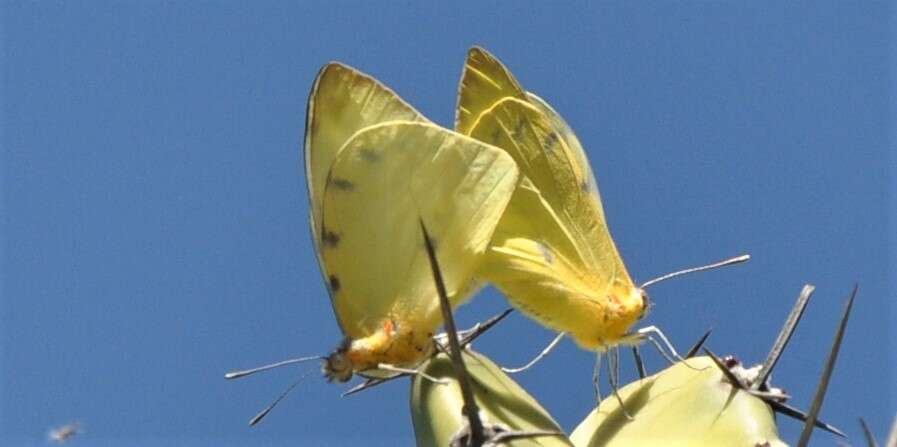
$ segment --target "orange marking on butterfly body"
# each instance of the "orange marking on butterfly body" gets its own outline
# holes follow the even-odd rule
[[[324,369],[329,380],[346,381],[351,377],[352,372],[357,372],[371,376],[378,376],[377,369],[380,364],[388,364],[392,366],[407,368],[414,368],[423,360],[429,357],[434,348],[431,333],[403,329],[411,326],[398,324],[392,319],[386,319],[375,333],[363,338],[352,340],[346,340],[340,348],[329,357]]]

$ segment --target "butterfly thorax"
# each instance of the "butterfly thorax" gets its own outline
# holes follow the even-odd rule
[[[391,371],[381,371],[378,365],[385,364],[397,367],[408,368],[415,367],[432,354],[434,349],[433,333],[424,331],[414,331],[407,325],[398,324],[394,319],[386,319],[377,331],[367,337],[355,339],[345,339],[338,349],[326,359],[323,372],[329,381],[347,382],[355,372],[370,377],[378,377],[396,375]]]

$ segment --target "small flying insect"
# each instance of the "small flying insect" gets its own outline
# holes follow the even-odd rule
[[[80,423],[76,421],[65,425],[49,430],[47,436],[49,441],[60,444],[65,443],[75,436],[84,432]]]

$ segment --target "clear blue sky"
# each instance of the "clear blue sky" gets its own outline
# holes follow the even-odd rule
[[[882,437],[897,409],[895,222],[895,109],[894,6],[825,2],[783,7],[772,1],[755,8],[723,3],[534,5],[516,1],[422,7],[399,1],[391,8],[371,8],[359,2],[261,2],[155,2],[4,2],[2,6],[2,252],[0,316],[0,444],[42,445],[46,428],[78,418],[89,431],[75,445],[280,445],[301,440],[348,446],[358,439],[382,446],[411,443],[407,383],[395,383],[353,398],[339,398],[342,388],[312,377],[256,430],[245,421],[280,392],[301,369],[285,370],[235,383],[223,381],[222,372],[297,355],[329,352],[340,338],[310,244],[301,150],[307,93],[319,66],[334,59],[375,75],[434,120],[450,127],[458,80],[467,46],[481,44],[507,63],[525,87],[547,99],[569,121],[588,150],[599,181],[611,229],[633,276],[640,281],[676,269],[749,251],[755,258],[747,265],[658,285],[651,293],[656,305],[646,323],[658,324],[682,347],[713,326],[712,349],[761,361],[804,282],[817,284],[817,294],[773,379],[794,395],[793,404],[807,408],[843,303],[856,280],[861,290],[822,416],[861,441],[856,418],[862,414]],[[567,342],[538,367],[518,379],[570,430],[589,412],[592,356]],[[517,315],[477,345],[503,364],[518,364],[540,349],[551,334]],[[459,313],[467,325],[506,306],[500,295],[490,288]],[[798,424],[782,419],[784,437],[795,442]],[[818,445],[834,445],[835,438],[817,432]],[[663,359],[648,353],[651,369],[664,367]]]

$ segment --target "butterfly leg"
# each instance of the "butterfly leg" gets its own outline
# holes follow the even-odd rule
[[[561,332],[533,359],[522,367],[514,368],[501,367],[502,371],[513,374],[514,373],[518,373],[526,370],[530,368],[547,356],[557,345],[563,338],[566,334],[565,332]]]
[[[593,371],[593,375],[592,380],[595,392],[596,398],[596,404],[600,404],[602,398],[600,388],[600,369],[601,365],[602,353],[597,351],[596,355],[596,359]]]
[[[647,375],[645,365],[641,356],[639,348],[637,345],[631,347],[637,369],[638,374],[640,379],[644,379]]]
[[[672,364],[681,361],[691,368],[680,355],[666,336],[660,329],[653,325],[637,330],[636,332],[640,337],[649,341],[653,344],[667,361]],[[651,335],[656,334],[657,338]]]
[[[677,360],[683,360],[676,350],[662,331],[657,327],[652,325],[640,329],[636,331],[638,335],[651,341],[658,347],[667,359],[671,358],[660,348],[660,344],[650,335],[652,334],[656,335],[662,342],[672,356]],[[671,363],[675,363],[672,360]]]
[[[418,369],[403,368],[388,364],[384,363],[377,364],[377,369],[402,374],[416,375],[421,377],[435,384],[448,385],[449,381],[445,379],[439,379],[424,373]]]
[[[651,342],[655,347],[660,354],[671,364],[677,363],[675,359],[668,354],[661,345],[656,339],[650,336],[646,336],[642,338]]]
[[[660,329],[655,326],[647,326],[636,331],[636,335],[641,339],[650,341],[657,349],[664,358],[671,364],[678,362],[682,362],[687,367],[694,370],[700,370],[700,369],[692,367],[685,359],[681,357],[665,335]],[[652,336],[652,334],[656,335],[657,337]],[[659,342],[657,338],[659,338],[661,342]]]
[[[608,360],[607,364],[609,381],[614,395],[618,402],[619,406],[627,420],[634,420],[633,416],[628,411],[622,398],[619,393],[619,349],[615,347],[608,351]]]

